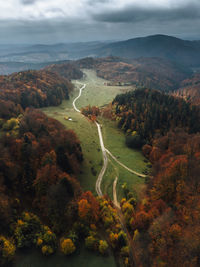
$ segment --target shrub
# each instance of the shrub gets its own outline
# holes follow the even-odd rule
[[[97,250],[98,246],[98,241],[95,237],[91,235],[92,236],[88,236],[85,240],[85,242],[86,248],[87,248],[91,250]]]
[[[99,252],[104,255],[105,254],[108,252],[108,245],[106,241],[104,240],[100,240],[99,243]]]
[[[7,239],[3,236],[0,236],[0,262],[1,266],[12,260],[13,256],[14,258],[15,251],[16,249],[14,244],[11,240]]]
[[[126,145],[131,148],[136,149],[140,149],[144,144],[144,140],[140,137],[141,136],[137,134],[133,136],[128,135],[127,137],[126,135]]]
[[[60,246],[62,254],[63,252],[65,255],[69,255],[73,253],[76,249],[75,245],[74,244],[71,239],[67,238],[69,239],[61,239]]]

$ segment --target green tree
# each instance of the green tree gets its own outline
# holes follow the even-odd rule
[[[99,243],[99,252],[104,255],[105,254],[108,252],[108,243],[104,240],[100,240]]]

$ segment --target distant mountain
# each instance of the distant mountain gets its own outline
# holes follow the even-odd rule
[[[21,45],[23,46],[15,45],[7,45],[9,46],[0,45],[0,62],[7,62],[36,63],[40,63],[56,61],[78,59],[83,58],[89,56],[96,56],[98,50],[107,43],[105,42],[83,42],[85,43],[79,42],[81,43],[64,43],[49,45],[38,44],[36,45]]]
[[[38,45],[0,45],[0,62],[9,62],[32,63],[36,64],[40,63],[53,62],[64,60],[76,60],[87,57],[92,57],[97,58],[101,57],[114,56],[130,59],[133,59],[141,57],[158,57],[174,61],[181,64],[191,67],[200,67],[200,41],[189,41],[170,36],[162,35],[154,35],[152,36],[144,37],[109,43],[110,42],[90,42],[68,43],[61,43],[50,45],[36,44]]]
[[[116,42],[108,44],[99,49],[96,53],[98,57],[107,56],[117,56],[127,58],[150,57],[159,57],[175,61],[182,64],[189,66],[200,66],[200,41],[188,41],[177,38],[171,36],[161,35],[155,35],[151,36],[139,38],[136,38],[124,41]]]
[[[68,60],[63,60],[61,61],[57,61],[47,62],[39,63],[21,62],[0,62],[0,75],[7,75],[16,72],[28,70],[39,70],[49,65],[57,65],[65,63],[66,64],[72,62]]]

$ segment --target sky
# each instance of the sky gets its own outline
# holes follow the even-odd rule
[[[189,40],[200,39],[200,0],[0,0],[0,44],[17,43],[47,43],[70,42],[80,42],[100,40],[123,40],[143,36],[158,34],[166,34]]]

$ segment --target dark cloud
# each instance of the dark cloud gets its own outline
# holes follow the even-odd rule
[[[139,22],[143,22],[151,20],[155,21],[168,21],[189,20],[200,19],[200,4],[195,4],[191,5],[187,5],[170,9],[169,8],[163,9],[159,9],[157,8],[153,9],[141,8],[133,6],[127,6],[126,8],[119,10],[112,10],[100,12],[93,15],[93,19],[97,21],[113,23],[123,23],[132,22],[130,23]]]
[[[127,23],[113,23],[97,22],[89,23],[89,22],[73,20],[65,20],[49,19],[51,20],[31,21],[8,21],[6,22],[0,21],[0,29],[1,43],[47,43],[72,42],[102,40],[113,40],[126,39],[160,33],[176,36],[185,39],[200,39],[199,32],[199,24],[197,20],[178,22],[175,25],[173,21],[166,23],[150,23],[146,21],[145,22]]]
[[[22,4],[27,5],[31,5],[35,3],[36,2],[38,1],[36,0],[20,0]]]
[[[130,4],[130,0],[119,1],[117,0],[77,0],[77,2],[70,0],[57,0],[59,4],[51,0],[21,0],[21,5],[16,6],[16,12],[11,12],[4,8],[4,15],[7,10],[7,17],[0,20],[0,29],[1,43],[46,43],[84,41],[118,39],[125,39],[155,34],[160,33],[175,36],[186,39],[200,39],[200,0],[177,0],[173,2],[172,0],[166,0],[164,5],[159,5],[160,2],[142,0]],[[6,0],[14,3],[16,0]],[[37,9],[33,4],[37,2]],[[29,5],[28,9],[25,5]]]
[[[108,4],[108,3],[113,1],[111,0],[87,0],[87,4],[89,5],[93,5],[93,6],[97,4],[104,4],[104,3]]]

